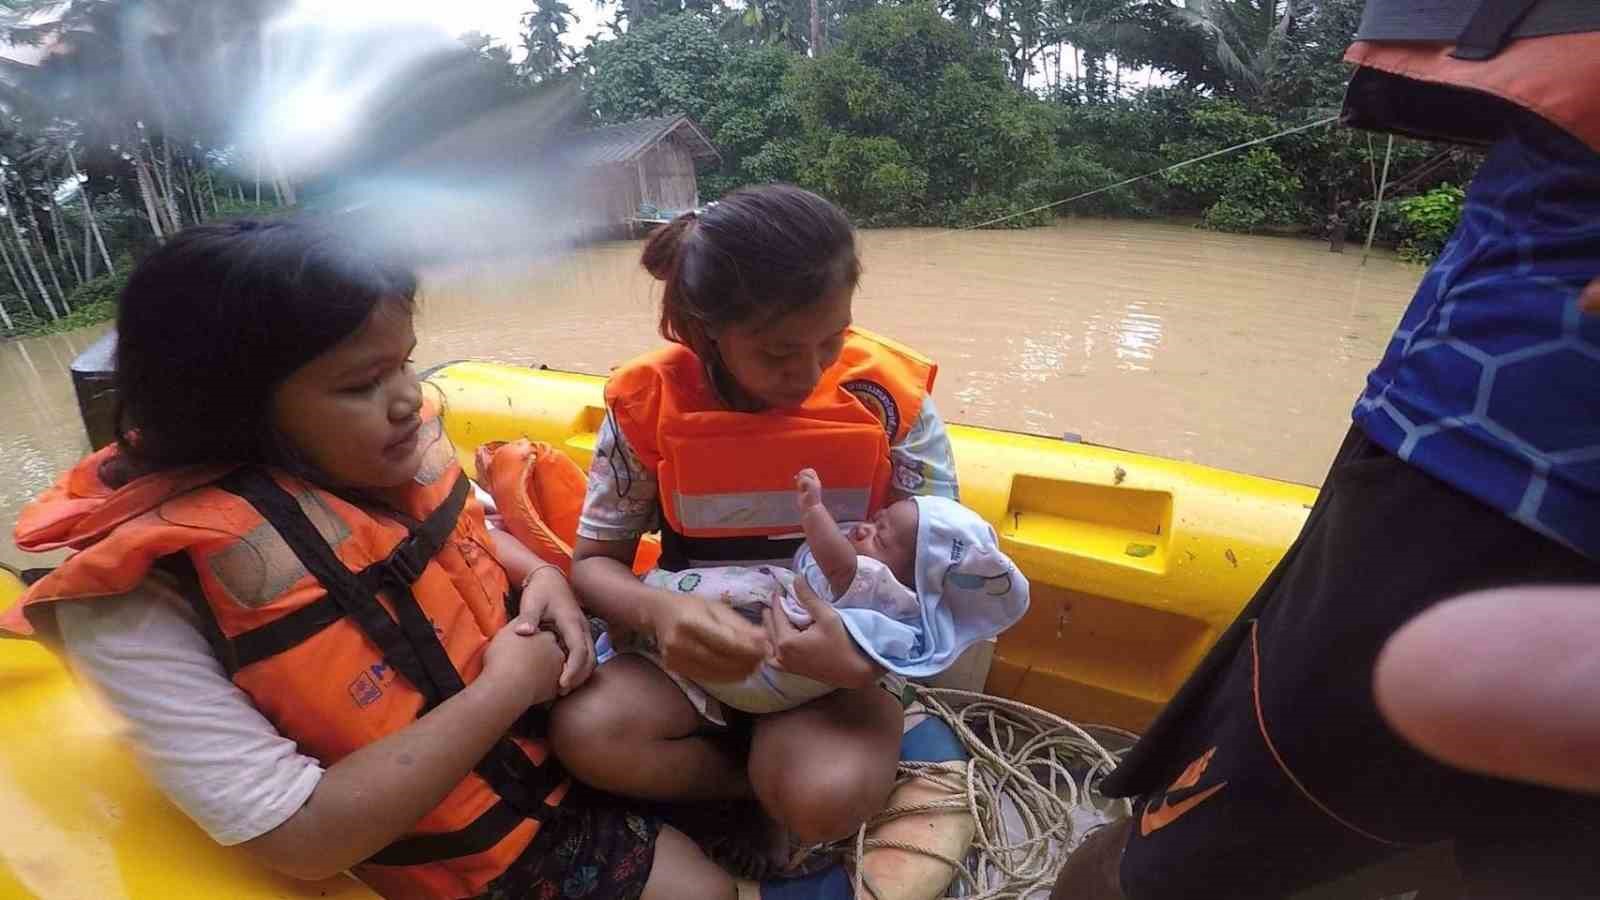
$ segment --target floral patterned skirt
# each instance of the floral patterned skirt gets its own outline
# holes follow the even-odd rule
[[[546,821],[529,847],[484,893],[484,900],[635,900],[642,894],[653,865],[656,840],[663,823],[660,817],[648,811],[644,803],[632,804],[575,783],[556,814]]]

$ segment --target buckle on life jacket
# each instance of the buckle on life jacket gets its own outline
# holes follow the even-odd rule
[[[374,564],[370,569],[375,572],[378,581],[398,587],[412,587],[421,577],[427,563],[417,561],[417,535],[414,533],[403,540],[388,557]]]
[[[450,498],[430,517],[412,529],[391,551],[386,558],[375,563],[369,569],[380,582],[396,587],[410,588],[420,579],[428,564],[443,547],[458,517],[465,496],[464,477],[454,487]]]

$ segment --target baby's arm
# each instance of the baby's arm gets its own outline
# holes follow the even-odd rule
[[[805,469],[796,475],[797,500],[801,513],[801,524],[813,556],[827,578],[835,598],[845,593],[856,576],[857,560],[856,551],[840,530],[837,524],[822,502],[820,478],[813,469]]]

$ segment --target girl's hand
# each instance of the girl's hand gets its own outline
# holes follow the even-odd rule
[[[519,618],[525,623],[534,623],[529,635],[548,622],[566,650],[566,661],[559,679],[559,695],[565,696],[588,679],[595,668],[594,646],[587,619],[568,582],[557,567],[547,564],[534,571],[522,591]]]
[[[797,495],[797,505],[802,512],[808,509],[822,504],[821,492],[822,488],[819,476],[814,469],[806,468],[797,473],[795,480]]]
[[[802,576],[793,580],[796,596],[813,617],[813,624],[798,630],[776,606],[765,608],[764,617],[774,650],[769,662],[784,670],[839,688],[859,688],[869,686],[882,675],[882,670],[859,650],[833,607],[819,599]]]
[[[663,596],[650,612],[650,624],[665,665],[669,670],[694,680],[710,682],[730,682],[739,680],[753,672],[771,651],[767,634],[724,605],[689,594],[667,594]]]
[[[523,709],[554,699],[558,694],[564,656],[553,632],[540,630],[536,621],[521,614],[501,628],[486,647],[480,680],[497,684],[512,694]]]

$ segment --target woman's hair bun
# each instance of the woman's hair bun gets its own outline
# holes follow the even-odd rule
[[[682,246],[697,220],[697,214],[691,211],[681,214],[665,225],[659,227],[652,232],[642,253],[641,264],[657,280],[668,281],[675,276]]]

